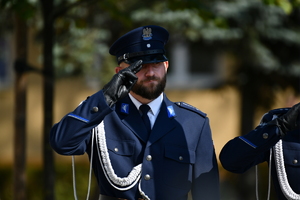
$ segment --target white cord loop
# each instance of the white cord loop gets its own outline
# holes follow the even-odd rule
[[[115,173],[110,160],[107,147],[104,127],[104,123],[102,121],[98,126],[93,129],[92,128],[91,151],[91,157],[90,162],[89,177],[88,190],[86,200],[89,200],[91,181],[92,168],[93,154],[93,146],[94,136],[96,139],[97,149],[100,162],[101,165],[104,170],[104,173],[109,183],[116,189],[122,191],[129,190],[137,184],[140,179],[141,175],[142,163],[134,167],[127,177],[119,178]],[[72,166],[73,184],[74,200],[78,200],[76,191],[75,158],[76,157],[72,156]],[[141,195],[147,200],[151,200],[141,189],[140,182],[138,188]]]
[[[275,146],[274,145],[275,164],[279,183],[282,191],[285,196],[288,200],[300,200],[300,195],[294,192],[290,186],[289,181],[288,183],[287,175],[285,170],[284,161],[283,151],[282,144],[282,140],[279,140]]]
[[[141,176],[141,172],[142,164],[140,164],[134,167],[127,177],[123,177],[123,178],[117,176],[115,173],[111,163],[107,147],[105,133],[104,126],[104,122],[102,121],[98,126],[93,129],[95,129],[96,137],[96,141],[99,159],[101,165],[104,170],[104,173],[109,183],[115,188],[122,191],[131,189],[131,188],[135,186],[139,180]]]

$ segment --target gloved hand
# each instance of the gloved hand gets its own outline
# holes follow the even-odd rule
[[[286,132],[292,131],[300,127],[300,103],[297,103],[299,104],[295,104],[292,108],[290,108],[288,112],[269,122],[268,125],[275,125],[278,127],[279,131],[279,133],[282,137],[286,135],[288,133]]]
[[[107,104],[111,107],[120,99],[124,97],[128,94],[132,87],[137,81],[138,78],[135,74],[141,70],[142,66],[142,60],[140,60],[133,63],[133,64],[128,67],[121,70],[116,74],[112,77],[111,81],[106,84],[103,89],[103,93],[105,97]]]

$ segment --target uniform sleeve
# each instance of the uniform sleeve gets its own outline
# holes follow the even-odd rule
[[[73,112],[69,113],[62,118],[61,121],[53,126],[50,133],[50,144],[55,151],[60,154],[65,155],[81,155],[85,153],[87,149],[87,144],[89,143],[91,135],[91,130],[101,122],[107,114],[113,111],[107,104],[103,95],[103,91],[99,91],[82,102]]]
[[[219,176],[219,172],[212,138],[211,131],[208,118],[206,118],[205,122],[199,142],[197,150],[197,157],[195,165],[193,185],[192,188],[192,193],[193,199],[203,199],[218,200],[220,199]]]
[[[225,144],[220,153],[219,159],[223,167],[227,170],[234,173],[243,173],[252,167],[256,165],[265,161],[270,149],[279,141],[280,137],[276,132],[277,128],[274,126],[260,125],[255,129],[251,131],[246,135],[237,137],[231,140]]]

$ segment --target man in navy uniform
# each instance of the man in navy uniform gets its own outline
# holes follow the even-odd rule
[[[166,76],[169,64],[165,54],[164,46],[167,42],[169,37],[168,31],[158,26],[151,25],[134,29],[121,37],[110,47],[110,54],[116,56],[118,63],[116,73],[103,89],[86,99],[72,112],[63,117],[61,121],[53,126],[50,139],[51,145],[56,152],[63,155],[80,155],[87,152],[99,185],[101,200],[122,199],[132,200],[137,199],[166,200],[187,200],[189,191],[195,200],[219,200],[219,175],[209,122],[205,113],[183,102],[171,102],[166,96],[164,92],[166,81]]]
[[[279,200],[283,200],[287,199],[292,200],[300,200],[300,119],[300,102],[291,108],[281,108],[272,110],[265,114],[262,118],[260,125],[246,135],[234,138],[227,143],[221,151],[219,158],[224,168],[229,171],[235,173],[243,173],[252,167],[260,163],[267,161],[276,193]]]

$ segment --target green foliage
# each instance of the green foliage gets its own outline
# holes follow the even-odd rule
[[[293,10],[293,9],[299,7],[300,5],[300,1],[298,0],[263,0],[264,3],[268,5],[275,5],[281,8],[285,11],[285,13],[289,14],[294,11]]]
[[[27,0],[1,0],[0,5],[0,9],[4,11],[7,10],[9,10],[15,12],[19,15],[19,17],[25,20],[27,20],[33,17],[36,13],[36,8],[34,4]]]
[[[60,40],[58,44],[57,42],[54,49],[56,71],[57,77],[62,77],[69,73],[74,75],[79,74],[85,74],[89,72],[94,68],[97,69],[96,63],[95,62],[97,57],[107,53],[108,47],[102,42],[103,38],[108,37],[105,30],[93,29],[84,29],[78,28],[73,22],[73,25],[70,25],[69,28],[70,33],[62,38],[57,38]]]
[[[210,31],[206,33],[209,29],[203,31],[203,37],[210,40],[216,45],[222,44],[221,49],[235,57],[236,65],[231,67],[231,75],[227,81],[232,85],[237,87],[242,91],[246,89],[252,94],[253,98],[252,102],[257,106],[261,106],[267,109],[274,103],[274,99],[275,92],[279,89],[293,88],[295,92],[299,91],[300,63],[299,57],[300,47],[300,30],[298,25],[300,22],[297,16],[300,12],[299,8],[295,7],[291,13],[286,12],[280,7],[271,2],[267,5],[258,0],[239,0],[230,2],[220,1],[216,1],[213,7],[216,19],[224,19],[221,27],[215,26],[218,24],[213,24]],[[236,32],[230,37],[226,37],[230,31]]]
[[[138,10],[132,13],[132,20],[139,22],[143,22],[146,24],[157,24],[166,27],[169,31],[175,35],[180,35],[186,37],[192,41],[198,40],[200,36],[199,31],[203,28],[204,24],[203,19],[198,15],[198,11],[195,9],[190,10],[190,9],[177,10],[175,11],[168,10],[164,12],[157,12],[153,10],[144,8],[146,9]]]
[[[279,71],[287,73],[289,71],[290,75],[295,74],[294,68],[296,66],[300,67],[299,57],[294,52],[300,50],[300,30],[297,24],[299,24],[299,20],[292,15],[288,15],[279,7],[272,5],[266,6],[259,1],[255,0],[251,0],[247,1],[227,2],[220,1],[214,5],[215,11],[217,18],[221,18],[226,19],[228,27],[222,31],[227,32],[230,30],[235,30],[239,33],[236,38],[229,39],[215,38],[215,40],[223,40],[241,62],[246,63],[250,66],[258,68],[267,72],[275,71]],[[299,14],[299,8],[294,11]],[[206,34],[213,40],[212,35]],[[218,27],[217,31],[221,31]],[[290,70],[286,70],[288,67]]]

